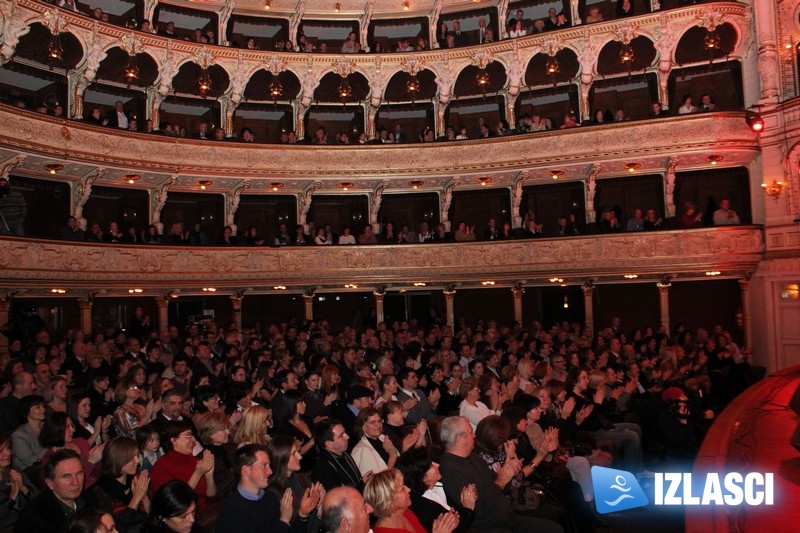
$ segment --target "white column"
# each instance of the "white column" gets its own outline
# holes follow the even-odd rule
[[[742,326],[744,338],[743,347],[752,347],[751,309],[750,286],[751,273],[748,272],[739,282],[741,298],[742,320]]]
[[[522,325],[523,323],[523,305],[522,298],[525,292],[524,287],[520,284],[516,284],[511,290],[514,300],[514,317],[515,321]]]
[[[670,328],[669,289],[671,285],[668,277],[666,277],[656,284],[659,292],[661,325],[669,332]]]
[[[779,60],[775,30],[776,14],[773,0],[754,0],[754,4],[758,41],[758,68],[761,85],[761,91],[760,98],[762,103],[776,101],[780,95],[779,80]]]
[[[450,285],[445,288],[443,292],[445,297],[446,309],[446,319],[448,327],[454,328],[454,296],[456,292],[455,287]]]
[[[594,331],[593,301],[593,294],[595,289],[594,282],[590,280],[588,280],[583,283],[582,289],[584,297],[585,321],[585,327],[591,329],[589,330]]]

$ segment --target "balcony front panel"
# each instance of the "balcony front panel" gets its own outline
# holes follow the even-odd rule
[[[209,282],[220,288],[271,289],[273,285],[332,287],[347,283],[381,284],[423,282],[443,285],[452,282],[490,280],[544,285],[554,275],[574,284],[587,279],[621,282],[625,274],[636,273],[640,275],[702,277],[705,271],[719,271],[724,275],[738,275],[756,269],[764,253],[763,231],[759,226],[738,226],[679,231],[646,232],[566,238],[447,244],[343,247],[220,248],[75,244],[4,237],[0,243],[4,251],[0,256],[0,286],[9,290],[64,286],[68,288],[121,289],[136,286],[147,288],[194,288],[207,286]]]

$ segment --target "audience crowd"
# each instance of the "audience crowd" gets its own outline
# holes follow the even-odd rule
[[[447,532],[472,530],[590,531],[603,525],[592,504],[591,465],[616,466],[647,478],[654,463],[662,468],[691,460],[716,413],[763,374],[721,326],[705,329],[623,328],[618,317],[597,333],[576,323],[502,325],[490,319],[448,327],[436,315],[387,324],[370,320],[334,331],[326,321],[256,324],[242,329],[209,321],[157,331],[139,306],[124,329],[114,322],[96,333],[73,330],[58,334],[36,326],[8,331],[9,352],[0,354],[0,474],[3,478],[0,520],[6,529],[21,532],[146,532],[367,531],[372,515],[373,531]],[[342,494],[361,506],[357,513],[340,508]]]
[[[349,225],[336,232],[328,222],[318,226],[311,219],[306,226],[297,223],[291,232],[287,224],[281,222],[269,238],[263,236],[255,226],[248,227],[241,235],[234,235],[231,226],[224,227],[221,237],[212,243],[202,224],[198,222],[190,229],[182,222],[173,223],[166,234],[160,234],[155,224],[140,230],[133,224],[122,229],[117,221],[103,222],[93,221],[82,231],[75,216],[69,216],[59,235],[59,239],[76,242],[208,246],[316,246],[339,245],[412,244],[489,241],[570,236],[604,233],[652,231],[671,228],[690,229],[712,224],[704,223],[704,216],[716,226],[741,224],[741,220],[728,199],[723,198],[718,205],[711,199],[705,213],[698,211],[694,202],[686,201],[682,214],[666,222],[654,209],[633,208],[633,213],[625,217],[620,207],[616,205],[601,211],[598,223],[589,228],[572,213],[539,223],[533,212],[525,215],[522,227],[513,228],[510,222],[500,222],[490,217],[481,236],[475,233],[475,225],[462,220],[453,225],[453,231],[448,231],[442,222],[433,227],[426,221],[417,225],[395,224],[392,220],[380,223],[380,231],[376,234],[371,225],[366,225],[355,235]]]

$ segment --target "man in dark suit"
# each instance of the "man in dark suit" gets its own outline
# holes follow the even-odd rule
[[[347,389],[346,398],[346,403],[337,401],[337,405],[334,409],[334,414],[340,421],[347,433],[353,434],[357,415],[362,409],[372,406],[374,402],[374,391],[366,387],[359,385],[355,385]],[[353,447],[356,443],[354,439]]]
[[[312,481],[321,483],[326,491],[342,486],[350,486],[362,493],[365,484],[362,476],[352,457],[348,454],[349,436],[341,423],[337,420],[332,419],[318,423],[314,430],[314,438],[319,451],[319,456],[311,472]]]
[[[400,370],[397,375],[397,380],[401,385],[396,395],[399,402],[405,405],[408,400],[415,399],[416,403],[408,410],[406,419],[408,423],[416,424],[423,419],[427,419],[434,414],[440,398],[441,394],[438,389],[433,389],[429,399],[425,394],[418,386],[419,382],[416,372],[408,367],[400,368]]]
[[[106,120],[105,124],[109,127],[123,129],[127,130],[129,125],[128,122],[128,118],[123,108],[123,103],[119,100],[115,102],[115,107],[113,110],[109,110],[106,116]]]
[[[85,476],[81,459],[75,451],[68,449],[62,449],[51,456],[44,468],[45,482],[47,489],[28,503],[20,512],[14,531],[18,533],[60,533],[66,530],[67,523],[71,517],[85,506],[82,494]]]
[[[469,46],[470,42],[468,37],[465,33],[461,31],[460,22],[456,20],[453,24],[453,33],[455,40],[455,47]]]

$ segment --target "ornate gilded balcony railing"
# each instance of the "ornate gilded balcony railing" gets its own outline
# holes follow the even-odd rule
[[[549,285],[552,277],[563,279],[558,283],[623,282],[625,275],[638,274],[641,279],[652,278],[693,279],[704,278],[708,270],[725,277],[736,277],[756,269],[764,253],[763,231],[757,226],[731,226],[695,230],[647,232],[565,238],[466,243],[385,246],[320,246],[277,248],[253,247],[222,248],[81,244],[0,237],[0,286],[7,292],[23,289],[30,295],[47,294],[52,286],[68,290],[91,289],[126,294],[130,287],[164,290],[177,289],[198,291],[210,284],[222,291],[247,288],[254,292],[271,292],[277,284],[299,291],[308,286],[341,288],[345,282],[373,287],[396,284],[410,286],[412,282],[424,282],[440,287],[456,282],[480,286],[483,279],[505,284]]]

